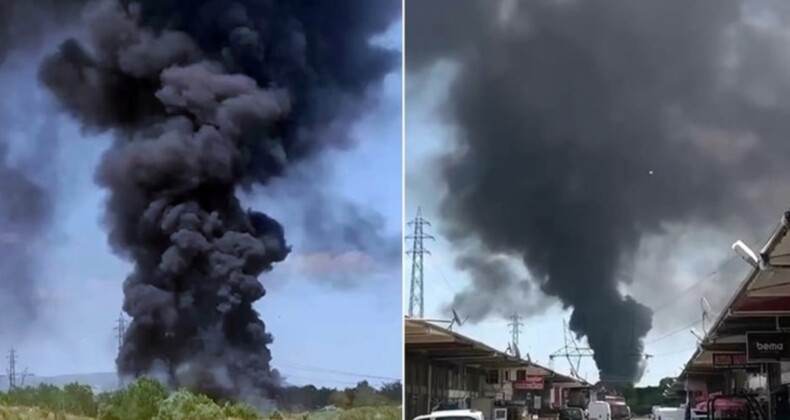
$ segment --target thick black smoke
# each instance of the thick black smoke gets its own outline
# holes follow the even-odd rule
[[[80,8],[88,0],[38,0],[34,2],[14,0],[0,0],[0,65],[2,65],[9,53],[16,50],[39,47],[47,34],[54,29],[59,28],[73,18]]]
[[[281,224],[262,213],[242,209],[235,191],[283,175],[291,163],[313,156],[327,146],[346,146],[344,129],[360,111],[367,88],[380,80],[396,61],[392,53],[372,46],[368,39],[382,31],[397,17],[397,1],[340,1],[144,1],[136,4],[117,0],[103,0],[88,8],[84,21],[87,43],[69,39],[41,66],[41,78],[69,114],[79,119],[88,132],[112,131],[117,139],[104,156],[95,179],[109,191],[106,218],[112,248],[136,266],[124,283],[124,310],[133,318],[117,361],[119,372],[126,375],[163,374],[173,385],[190,387],[220,398],[241,398],[257,404],[276,397],[279,382],[278,372],[270,370],[269,334],[252,305],[266,293],[257,277],[289,254]]]
[[[386,220],[381,214],[357,202],[340,199],[323,184],[309,181],[325,176],[324,168],[308,173],[293,174],[287,179],[278,179],[266,186],[266,194],[272,197],[299,197],[284,204],[287,214],[294,217],[287,220],[301,229],[300,236],[307,239],[294,247],[299,251],[298,260],[290,259],[291,268],[307,275],[307,279],[314,279],[323,285],[338,289],[347,289],[360,286],[360,279],[368,280],[379,275],[383,279],[390,275],[393,268],[400,269],[402,260],[401,235],[388,231]],[[334,264],[333,268],[324,267],[328,264]],[[311,162],[312,170],[317,165]]]
[[[330,244],[328,250],[326,245],[320,247],[312,248],[307,244],[306,252],[318,252],[327,251],[337,254],[352,252],[362,252],[367,254],[378,263],[390,267],[401,264],[401,237],[388,234],[383,216],[354,203],[344,202],[337,204],[332,203],[325,197],[317,193],[312,197],[305,200],[306,209],[304,215],[303,225],[307,237],[314,238],[317,244]]]
[[[521,316],[527,317],[541,313],[550,306],[551,302],[547,299],[540,297],[535,285],[526,278],[518,275],[510,264],[512,260],[499,256],[492,256],[477,254],[467,253],[460,256],[456,262],[457,268],[470,274],[472,286],[456,294],[451,303],[445,308],[445,312],[450,313],[454,309],[459,310],[464,317],[468,317],[471,322],[479,322],[493,314],[502,318],[509,318],[516,312]]]
[[[406,3],[406,60],[411,76],[444,58],[455,62],[457,71],[444,111],[458,130],[454,150],[442,159],[443,177],[448,193],[441,204],[450,239],[456,243],[481,240],[481,253],[518,254],[542,291],[574,309],[569,327],[589,341],[603,380],[638,381],[643,372],[643,339],[651,327],[652,310],[619,292],[622,269],[629,265],[643,237],[662,233],[669,223],[716,226],[726,221],[761,221],[784,210],[788,197],[790,110],[790,54],[787,34],[774,28],[787,24],[787,10],[766,3],[725,0],[638,2],[626,0],[537,0],[533,1],[411,0]],[[494,284],[479,275],[466,294],[490,301],[508,300],[513,282],[505,282],[493,293]],[[494,304],[477,303],[475,308],[495,308]]]

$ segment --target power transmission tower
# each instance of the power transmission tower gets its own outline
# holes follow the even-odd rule
[[[520,317],[516,311],[510,318],[510,322],[508,324],[511,328],[511,343],[517,346],[519,342],[519,335],[521,331],[520,327],[524,326],[520,321]]]
[[[431,254],[424,246],[424,240],[430,240],[435,239],[424,232],[424,226],[431,226],[430,222],[424,219],[421,214],[421,210],[418,206],[417,214],[415,218],[407,224],[413,228],[413,233],[405,238],[412,241],[412,245],[411,249],[407,251],[407,255],[412,255],[412,265],[410,287],[410,296],[408,313],[410,317],[414,317],[417,309],[419,318],[424,318],[424,269],[423,260],[424,254]]]
[[[579,371],[581,359],[584,357],[588,357],[592,358],[594,354],[591,348],[579,347],[578,343],[569,329],[566,321],[563,319],[564,340],[565,342],[563,347],[550,355],[550,368],[553,368],[553,362],[556,357],[565,357],[569,364],[571,376],[575,378],[575,379],[584,380],[580,374]]]
[[[117,343],[119,352],[122,347],[126,326],[126,321],[123,315],[124,314],[120,314],[116,322],[116,326],[113,328],[116,332]]]
[[[8,366],[7,371],[9,383],[9,389],[13,389],[16,388],[16,359],[17,355],[14,349],[11,348],[7,357],[9,363]]]
[[[11,348],[8,354],[7,358],[9,363],[7,368],[7,372],[9,383],[9,389],[17,388],[17,378],[20,378],[19,386],[24,386],[25,381],[26,377],[30,375],[26,367],[21,374],[17,374],[17,357],[18,355],[15,349]]]
[[[512,354],[519,358],[521,357],[519,346],[519,337],[523,324],[520,317],[516,311],[510,318],[508,325],[510,329],[511,338],[509,346],[508,346]]]
[[[120,353],[122,347],[126,329],[126,321],[122,312],[116,321],[117,323],[114,329],[116,332],[118,351]],[[118,378],[118,389],[123,388],[123,379],[119,373]]]

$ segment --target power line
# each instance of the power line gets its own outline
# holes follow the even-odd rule
[[[692,348],[690,349],[686,349],[665,353],[652,355],[652,357],[663,357],[670,356],[693,351],[697,349],[696,348]]]
[[[737,259],[737,255],[734,254],[723,260],[707,275],[690,286],[685,289],[672,299],[667,301],[663,304],[653,309],[653,313],[655,314],[674,305],[690,291],[698,287],[715,276],[720,273],[723,268],[729,263]],[[777,223],[771,230],[771,232],[775,231],[781,223]],[[764,235],[760,234],[753,242],[757,242]]]
[[[432,226],[429,222],[422,217],[421,208],[418,207],[416,218],[408,223],[408,226],[413,226],[413,234],[406,236],[406,240],[412,240],[412,248],[405,253],[412,256],[412,265],[410,287],[410,291],[409,308],[408,313],[410,317],[414,317],[416,309],[420,318],[424,318],[424,266],[423,264],[424,254],[431,254],[424,246],[424,240],[430,240],[435,239],[430,235],[426,234],[424,231],[425,226]]]
[[[737,258],[737,255],[733,255],[720,262],[708,275],[697,281],[663,304],[653,309],[654,316],[657,313],[674,305],[690,291],[698,287],[718,274],[725,265]]]
[[[328,382],[340,384],[345,385],[358,385],[358,382],[333,379],[321,378],[297,375],[291,375],[287,373],[282,374],[286,380],[291,379],[299,379],[310,383],[314,385],[317,382]]]
[[[673,305],[683,296],[690,291],[712,278],[722,270],[726,264],[736,259],[738,255],[732,255],[724,260],[719,264],[716,267],[713,271],[703,278],[696,282],[686,289],[677,297],[654,309],[654,314]],[[688,325],[668,333],[646,343],[645,345],[649,345],[673,336],[703,323],[705,319],[700,319]],[[779,224],[778,224],[770,231],[774,231],[778,228]],[[755,242],[760,239],[758,237]]]
[[[401,381],[397,378],[374,375],[358,373],[340,370],[317,367],[294,362],[284,361],[280,361],[276,364],[291,365],[297,368],[330,373],[341,375],[380,380],[389,381]]]
[[[659,341],[663,340],[679,333],[687,330],[702,323],[702,320],[698,320],[691,324],[683,327],[679,329],[675,330],[664,335],[645,344],[648,345],[653,344]]]
[[[439,275],[439,277],[446,286],[451,293],[456,294],[458,290],[449,282],[441,269],[438,265],[439,264],[435,264],[431,265],[426,265],[426,268],[433,269],[435,268],[437,272]]]

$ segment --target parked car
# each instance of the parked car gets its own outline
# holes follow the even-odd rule
[[[559,420],[585,420],[585,415],[584,411],[580,408],[564,408],[560,410]]]

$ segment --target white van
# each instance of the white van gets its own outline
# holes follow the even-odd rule
[[[465,409],[466,410],[457,410],[437,411],[429,414],[416,417],[412,420],[486,420],[483,414],[482,411]]]
[[[588,420],[624,420],[630,418],[628,407],[623,403],[600,401],[591,401],[588,405],[587,412],[588,416]]]
[[[588,417],[587,415],[588,420],[611,420],[611,409],[610,405],[606,402],[602,401],[592,401],[588,404],[587,411]]]
[[[681,408],[673,407],[653,407],[653,410],[651,418],[654,420],[683,420],[685,417],[685,410]]]

